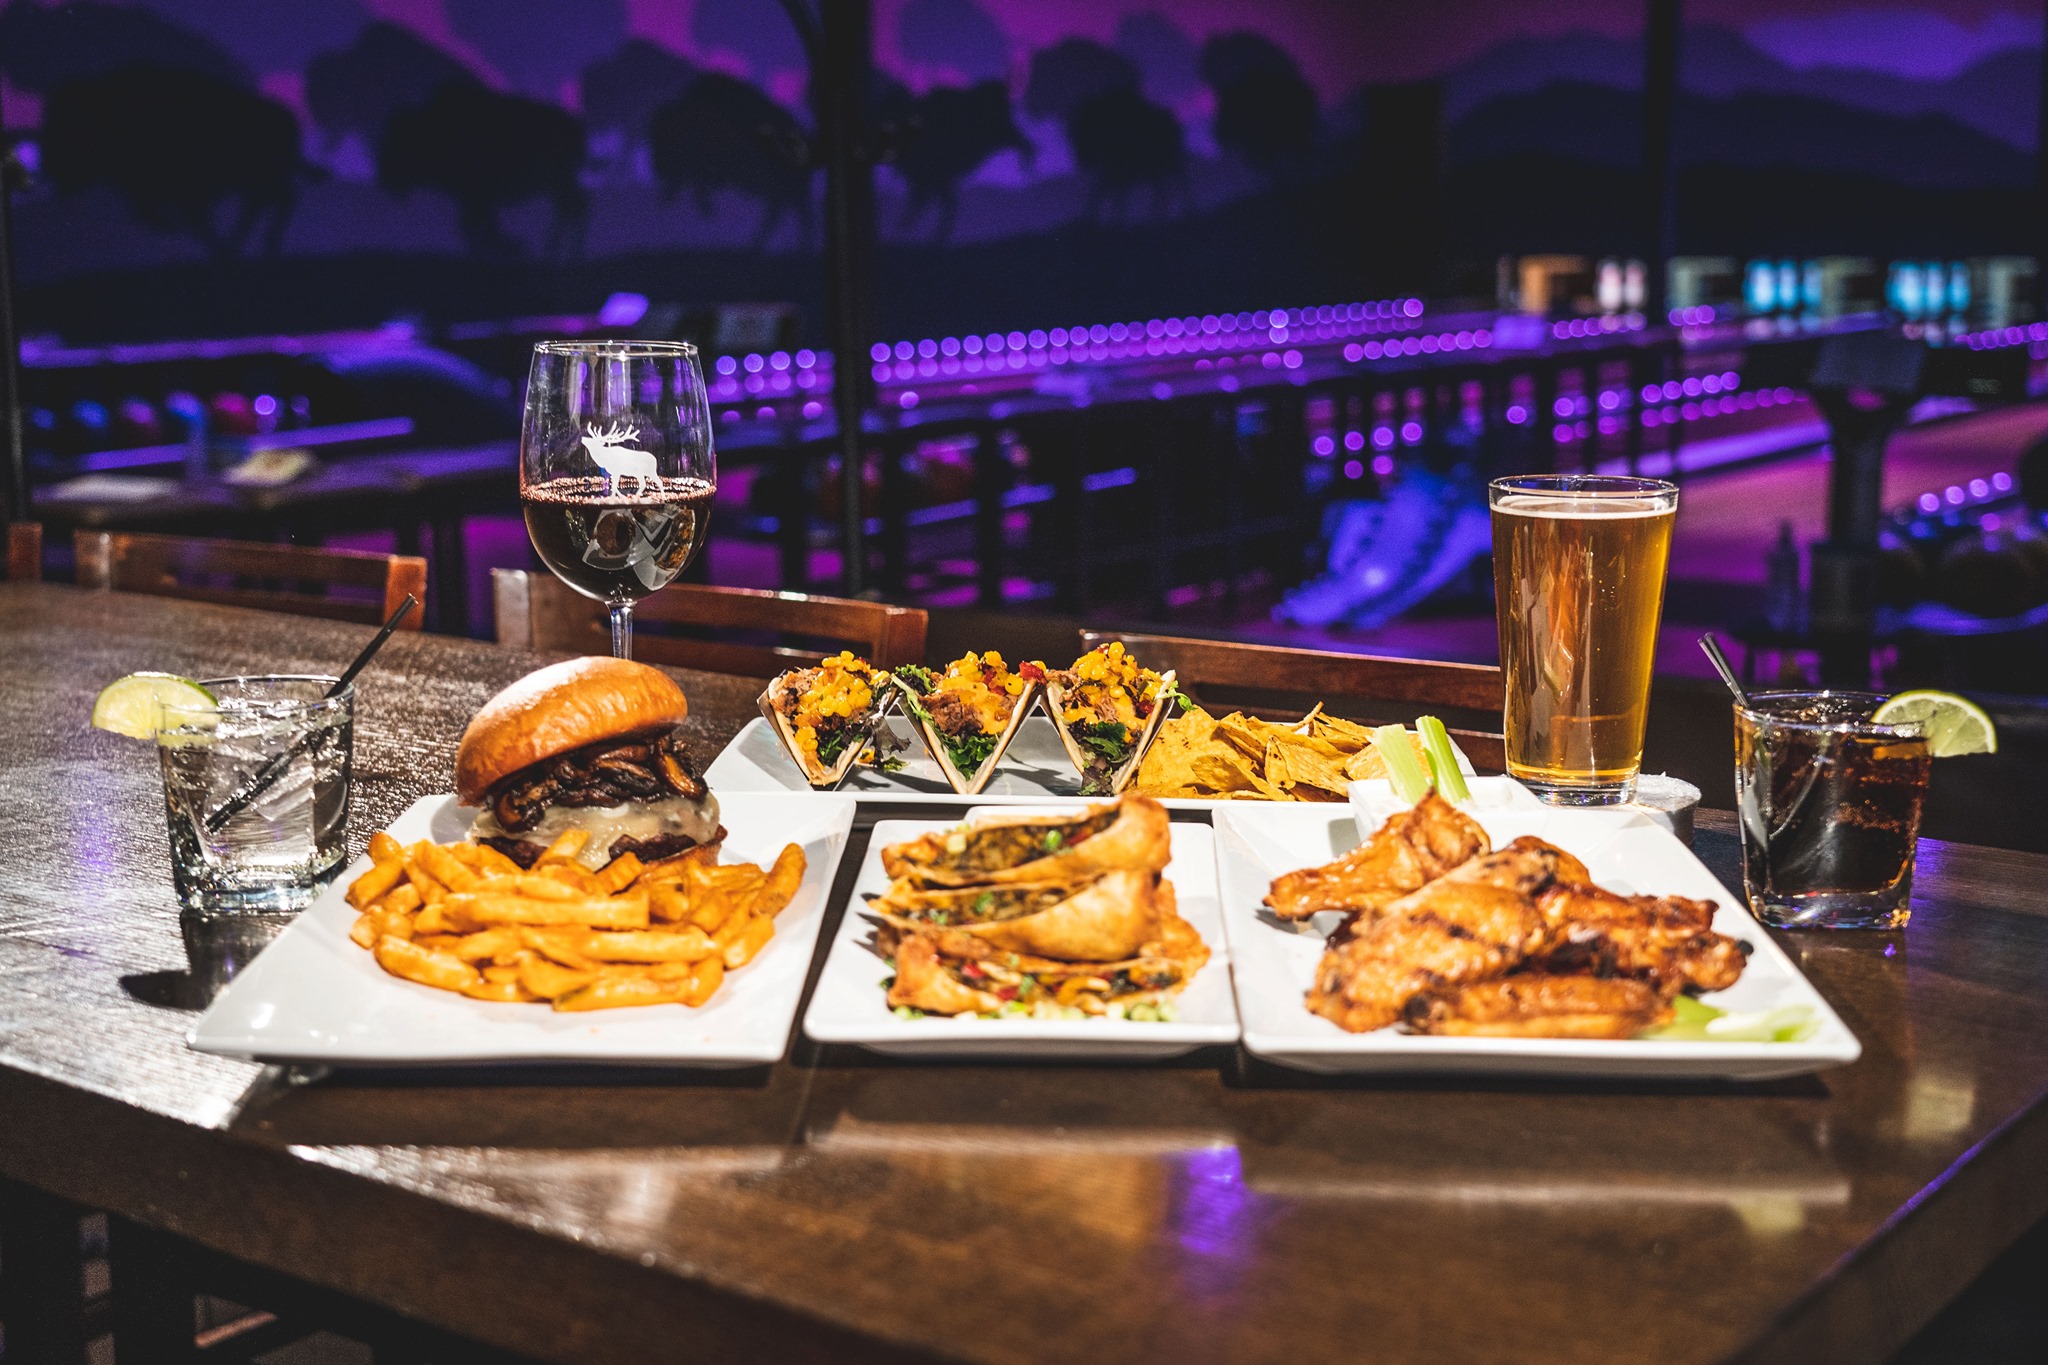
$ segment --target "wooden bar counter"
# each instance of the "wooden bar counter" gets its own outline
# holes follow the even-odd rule
[[[1349,1082],[1289,1073],[1221,1048],[1163,1066],[907,1065],[796,1042],[785,1063],[735,1074],[556,1070],[307,1077],[188,1052],[183,1035],[239,945],[181,923],[171,892],[155,754],[86,727],[96,689],[138,668],[193,674],[338,669],[368,636],[355,627],[43,585],[0,585],[0,1174],[480,1341],[551,1361],[765,1360],[1573,1362],[1883,1360],[2048,1208],[2048,858],[1924,842],[1914,922],[1904,934],[1787,934],[1781,940],[1864,1043],[1858,1064],[1797,1081],[1742,1086]],[[399,636],[359,684],[353,847],[420,795],[449,788],[454,744],[474,707],[537,660],[466,640]],[[702,761],[753,715],[754,684],[683,673]],[[1725,879],[1734,875],[1732,825],[1705,819],[1700,851]]]

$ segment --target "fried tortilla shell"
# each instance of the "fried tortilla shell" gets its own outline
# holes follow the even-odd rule
[[[1119,869],[1077,887],[1055,884],[1011,883],[994,887],[919,889],[909,878],[895,884],[869,908],[905,932],[916,933],[943,926],[1001,949],[1067,961],[1105,962],[1130,958],[1158,936],[1159,924],[1153,873]]]
[[[865,715],[851,722],[860,727],[860,733],[848,742],[835,761],[828,766],[799,745],[789,719],[777,703],[799,674],[816,670],[791,670],[772,680],[758,699],[760,711],[812,788],[819,790],[835,790],[840,786],[872,743],[874,732],[879,728],[895,695],[888,672],[877,671],[873,685],[874,701]]]
[[[1100,789],[1083,788],[1084,793],[1118,795],[1132,784],[1172,705],[1163,701],[1155,706],[1134,739],[1130,752],[1122,763],[1108,769]],[[1066,721],[1067,690],[1056,681],[1045,685],[1044,695],[1045,709],[1078,773],[1087,778],[1097,757],[1074,732],[1074,727]],[[1173,695],[1176,674],[1169,670],[1161,674],[1160,698]]]
[[[1022,813],[992,817],[887,847],[882,852],[883,869],[893,878],[912,878],[922,885],[955,887],[1017,883],[1081,882],[1115,870],[1163,871],[1170,858],[1170,820],[1164,808],[1150,798],[1128,792],[1113,805],[1096,806],[1078,815]]]
[[[908,679],[898,674],[891,674],[891,680],[904,698],[904,713],[948,784],[959,795],[978,795],[993,778],[1009,746],[1035,706],[1039,683],[1027,682],[1014,700],[1008,721],[996,738],[990,755],[972,772],[964,772],[955,765],[945,745],[943,736],[924,711],[924,698]]]

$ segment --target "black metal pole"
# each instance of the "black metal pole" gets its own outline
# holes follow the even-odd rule
[[[14,291],[11,230],[11,197],[15,167],[11,148],[0,142],[0,441],[5,443],[6,486],[4,490],[4,521],[29,520],[33,514],[25,461]],[[0,105],[0,137],[4,137],[5,109]]]
[[[1654,322],[1663,322],[1667,312],[1668,267],[1676,245],[1676,192],[1672,150],[1674,113],[1678,86],[1681,0],[1647,0],[1644,80],[1642,190],[1644,202],[1645,313]]]
[[[842,592],[848,597],[862,594],[866,577],[863,422],[873,396],[869,352],[874,325],[872,305],[876,230],[871,142],[867,117],[872,37],[871,0],[822,0],[819,49],[814,70],[814,103],[826,177],[827,320],[834,357],[834,401],[842,482]]]
[[[2044,37],[2037,120],[2036,195],[2036,221],[2037,263],[2034,285],[2037,318],[2048,318],[2048,9],[2044,9]]]

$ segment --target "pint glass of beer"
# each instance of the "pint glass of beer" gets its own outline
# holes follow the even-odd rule
[[[1505,676],[1505,742],[1508,772],[1553,805],[1607,805],[1630,801],[1640,765],[1653,660],[1678,490],[1670,482],[1628,477],[1558,475],[1508,477],[1490,485],[1500,655]]]

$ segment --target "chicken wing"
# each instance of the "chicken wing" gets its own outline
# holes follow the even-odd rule
[[[1532,966],[1556,973],[1583,973],[1598,976],[1624,975],[1648,979],[1666,999],[1685,987],[1707,992],[1732,986],[1746,965],[1747,944],[1712,931],[1713,902],[1670,896],[1623,896],[1589,884],[1560,883],[1542,893],[1537,905],[1556,932],[1554,945]]]
[[[1523,837],[1502,850],[1478,856],[1386,907],[1377,921],[1356,923],[1347,936],[1335,936],[1320,962],[1307,1001],[1309,1008],[1352,1032],[1366,1032],[1397,1022],[1415,997],[1499,977],[1552,945],[1556,930],[1536,905],[1536,897],[1559,879],[1561,865],[1576,865],[1577,860],[1534,837]]]
[[[1627,1038],[1668,1021],[1673,1014],[1667,999],[1651,982],[1629,977],[1604,978],[1531,971],[1466,986],[1444,993],[1411,999],[1404,1017],[1417,1032],[1450,1035],[1512,1037]]]
[[[1361,845],[1328,865],[1283,874],[1272,883],[1264,902],[1278,917],[1300,921],[1324,910],[1375,914],[1395,900],[1417,890],[1474,857],[1491,851],[1490,840],[1480,825],[1432,791],[1409,810],[1391,817]]]

